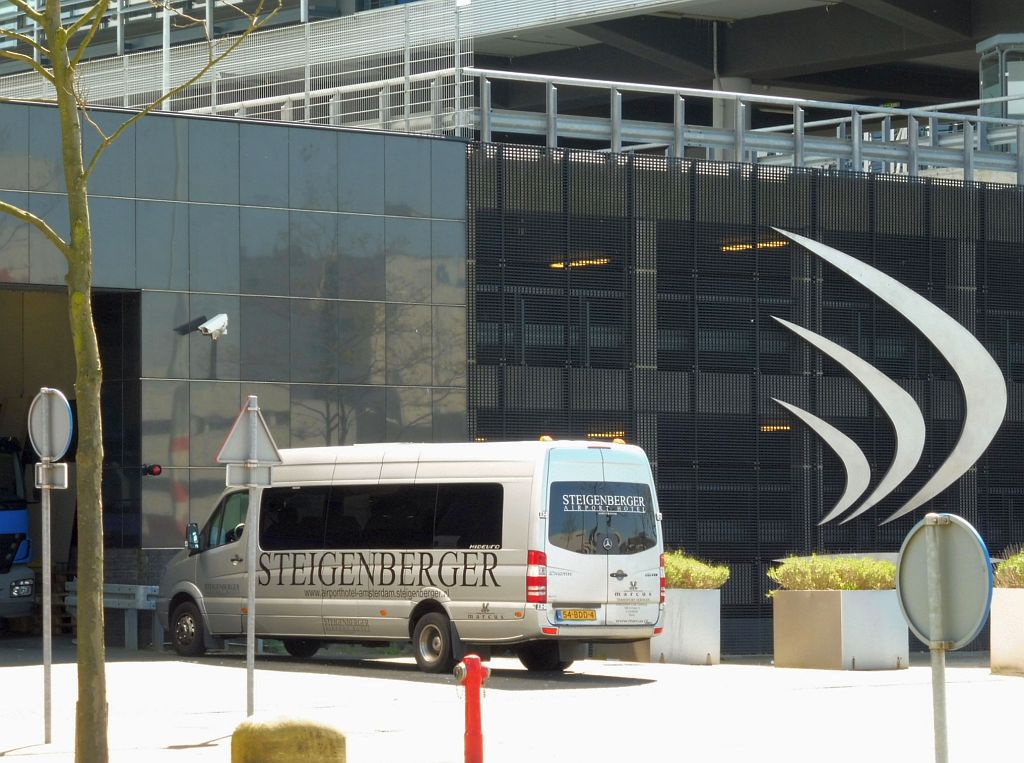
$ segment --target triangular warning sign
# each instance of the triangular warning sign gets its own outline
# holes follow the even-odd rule
[[[247,402],[242,408],[216,458],[218,463],[243,464],[249,462],[260,464],[278,464],[282,462],[280,454],[267,425],[259,409],[256,395],[250,395]]]

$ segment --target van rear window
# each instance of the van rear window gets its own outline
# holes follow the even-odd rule
[[[552,483],[550,493],[549,520],[549,542],[555,546],[579,553],[637,554],[657,545],[657,527],[655,510],[649,485],[641,483],[565,481]]]

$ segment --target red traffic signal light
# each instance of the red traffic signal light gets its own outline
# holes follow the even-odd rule
[[[162,472],[162,466],[158,464],[142,464],[142,474],[145,476],[159,476]]]

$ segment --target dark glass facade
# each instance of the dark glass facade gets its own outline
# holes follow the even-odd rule
[[[180,548],[186,520],[204,521],[225,478],[214,458],[245,398],[255,393],[279,448],[390,440],[457,441],[466,439],[466,340],[465,143],[412,136],[153,114],[125,133],[102,158],[90,183],[95,250],[96,323],[103,351],[106,461],[105,508],[107,545],[125,548]],[[0,104],[0,197],[42,215],[61,234],[67,233],[56,111],[45,106]],[[0,215],[0,291],[63,286],[64,258],[33,228]],[[220,312],[229,315],[228,333],[215,342],[194,330],[200,321]],[[93,117],[108,134],[129,115],[97,111]],[[163,476],[139,478],[143,463],[163,464]]]
[[[471,436],[488,439],[621,436],[646,448],[655,469],[667,545],[730,564],[733,575],[723,591],[723,651],[736,654],[771,652],[767,568],[785,555],[816,552],[897,551],[909,528],[927,511],[950,511],[971,520],[995,554],[1024,537],[1018,454],[1024,442],[1023,367],[1024,189],[945,181],[504,146],[473,147],[468,171],[471,304],[469,407]],[[879,524],[918,489],[952,449],[963,422],[963,400],[956,378],[938,353],[907,321],[850,279],[774,233],[773,226],[808,236],[862,259],[914,289],[973,331],[1001,366],[1009,388],[1009,409],[995,442],[972,470],[924,508],[890,524]],[[772,315],[809,327],[868,360],[908,390],[924,412],[928,442],[918,467],[891,497],[850,523],[817,525],[845,489],[845,472],[833,451],[772,399],[782,399],[812,411],[855,439],[870,460],[874,486],[888,468],[895,446],[893,427],[864,390],[839,366],[788,333]]]

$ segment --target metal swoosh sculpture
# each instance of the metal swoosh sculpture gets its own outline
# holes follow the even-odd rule
[[[893,491],[912,471],[919,461],[925,444],[926,430],[923,414],[911,395],[894,381],[869,363],[843,347],[822,336],[777,317],[771,316],[778,322],[830,357],[846,369],[875,399],[893,424],[896,435],[896,446],[894,456],[887,473],[866,500],[843,523],[847,522],[865,512]],[[834,509],[821,523],[834,518]],[[855,479],[848,466],[848,482]]]
[[[803,409],[772,397],[775,402],[789,410],[801,419],[828,444],[844,464],[847,476],[847,481],[843,494],[831,510],[818,524],[823,525],[841,514],[866,490],[870,481],[870,466],[863,452],[853,440],[830,424],[817,416]]]
[[[869,265],[838,250],[802,236],[776,228],[777,232],[800,245],[846,274],[877,296],[910,321],[935,347],[951,367],[958,378],[965,396],[965,417],[959,439],[945,460],[921,488],[904,505],[885,520],[883,524],[894,520],[916,509],[946,489],[969,469],[989,445],[999,428],[1005,415],[1007,395],[1005,382],[997,364],[980,343],[967,329],[935,305],[896,280]]]

